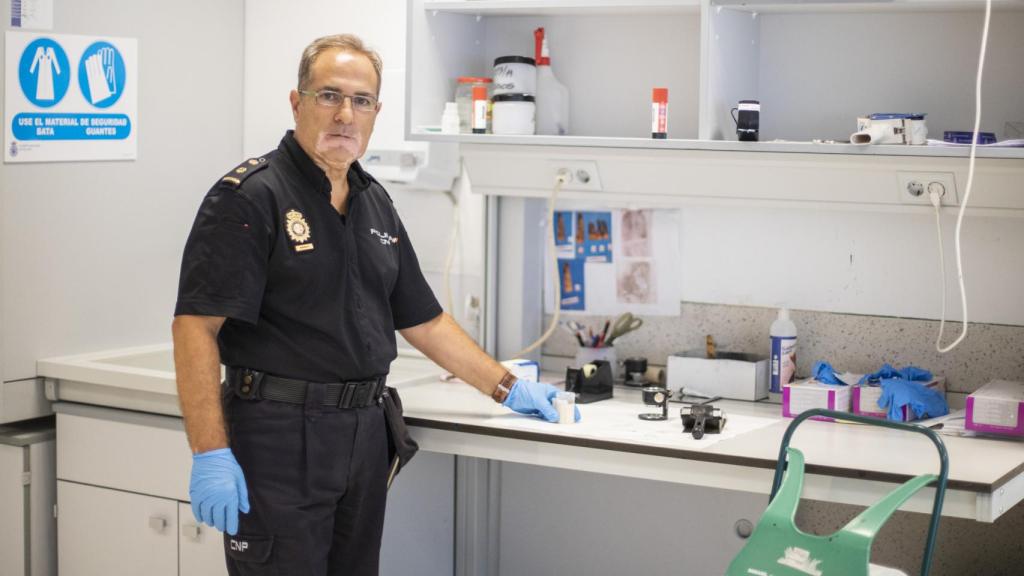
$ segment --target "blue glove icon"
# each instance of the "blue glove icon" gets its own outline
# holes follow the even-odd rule
[[[250,509],[246,484],[242,470],[228,447],[194,455],[189,492],[193,513],[196,519],[231,535],[238,534],[238,512],[248,513]]]
[[[552,404],[552,401],[559,392],[557,388],[549,384],[517,379],[513,385],[503,405],[519,413],[529,415],[536,415],[550,422],[556,423],[560,420],[557,411]],[[579,421],[581,417],[577,406],[574,415],[576,421]]]
[[[936,417],[946,415],[949,411],[948,404],[941,393],[925,386],[921,383],[899,378],[881,379],[882,393],[878,401],[879,408],[888,408],[887,416],[889,420],[901,421],[903,406],[909,406],[915,417],[919,419],[925,417]]]

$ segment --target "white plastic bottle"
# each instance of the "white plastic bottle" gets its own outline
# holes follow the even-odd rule
[[[536,81],[536,134],[547,135],[569,135],[569,90],[555,78],[551,68],[547,42],[545,35],[544,28],[539,28],[534,31],[535,37],[537,74]]]
[[[797,333],[796,325],[791,321],[788,308],[780,308],[777,318],[770,326],[771,352],[770,393],[781,393],[784,385],[792,382],[795,372]]]

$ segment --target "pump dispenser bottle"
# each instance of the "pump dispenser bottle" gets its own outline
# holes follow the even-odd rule
[[[795,372],[797,332],[796,326],[790,318],[789,310],[785,308],[780,308],[777,318],[770,326],[771,352],[770,393],[781,393],[783,386],[793,381]]]
[[[536,133],[544,135],[564,135],[569,134],[569,91],[563,84],[558,81],[552,72],[547,41],[543,27],[534,30],[537,72],[536,89]]]

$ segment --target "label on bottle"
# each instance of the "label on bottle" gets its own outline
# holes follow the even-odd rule
[[[793,381],[795,374],[796,346],[796,337],[773,337],[771,339],[771,365],[770,392],[780,393],[783,386]]]
[[[488,100],[485,99],[473,100],[473,107],[472,128],[474,132],[479,131],[478,134],[484,132],[487,126],[487,118]]]
[[[651,129],[652,133],[667,133],[667,103],[652,102],[652,122]]]

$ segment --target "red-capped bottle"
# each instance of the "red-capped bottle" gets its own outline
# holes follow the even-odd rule
[[[667,120],[668,88],[654,88],[652,92],[652,138],[659,139],[667,139]]]

